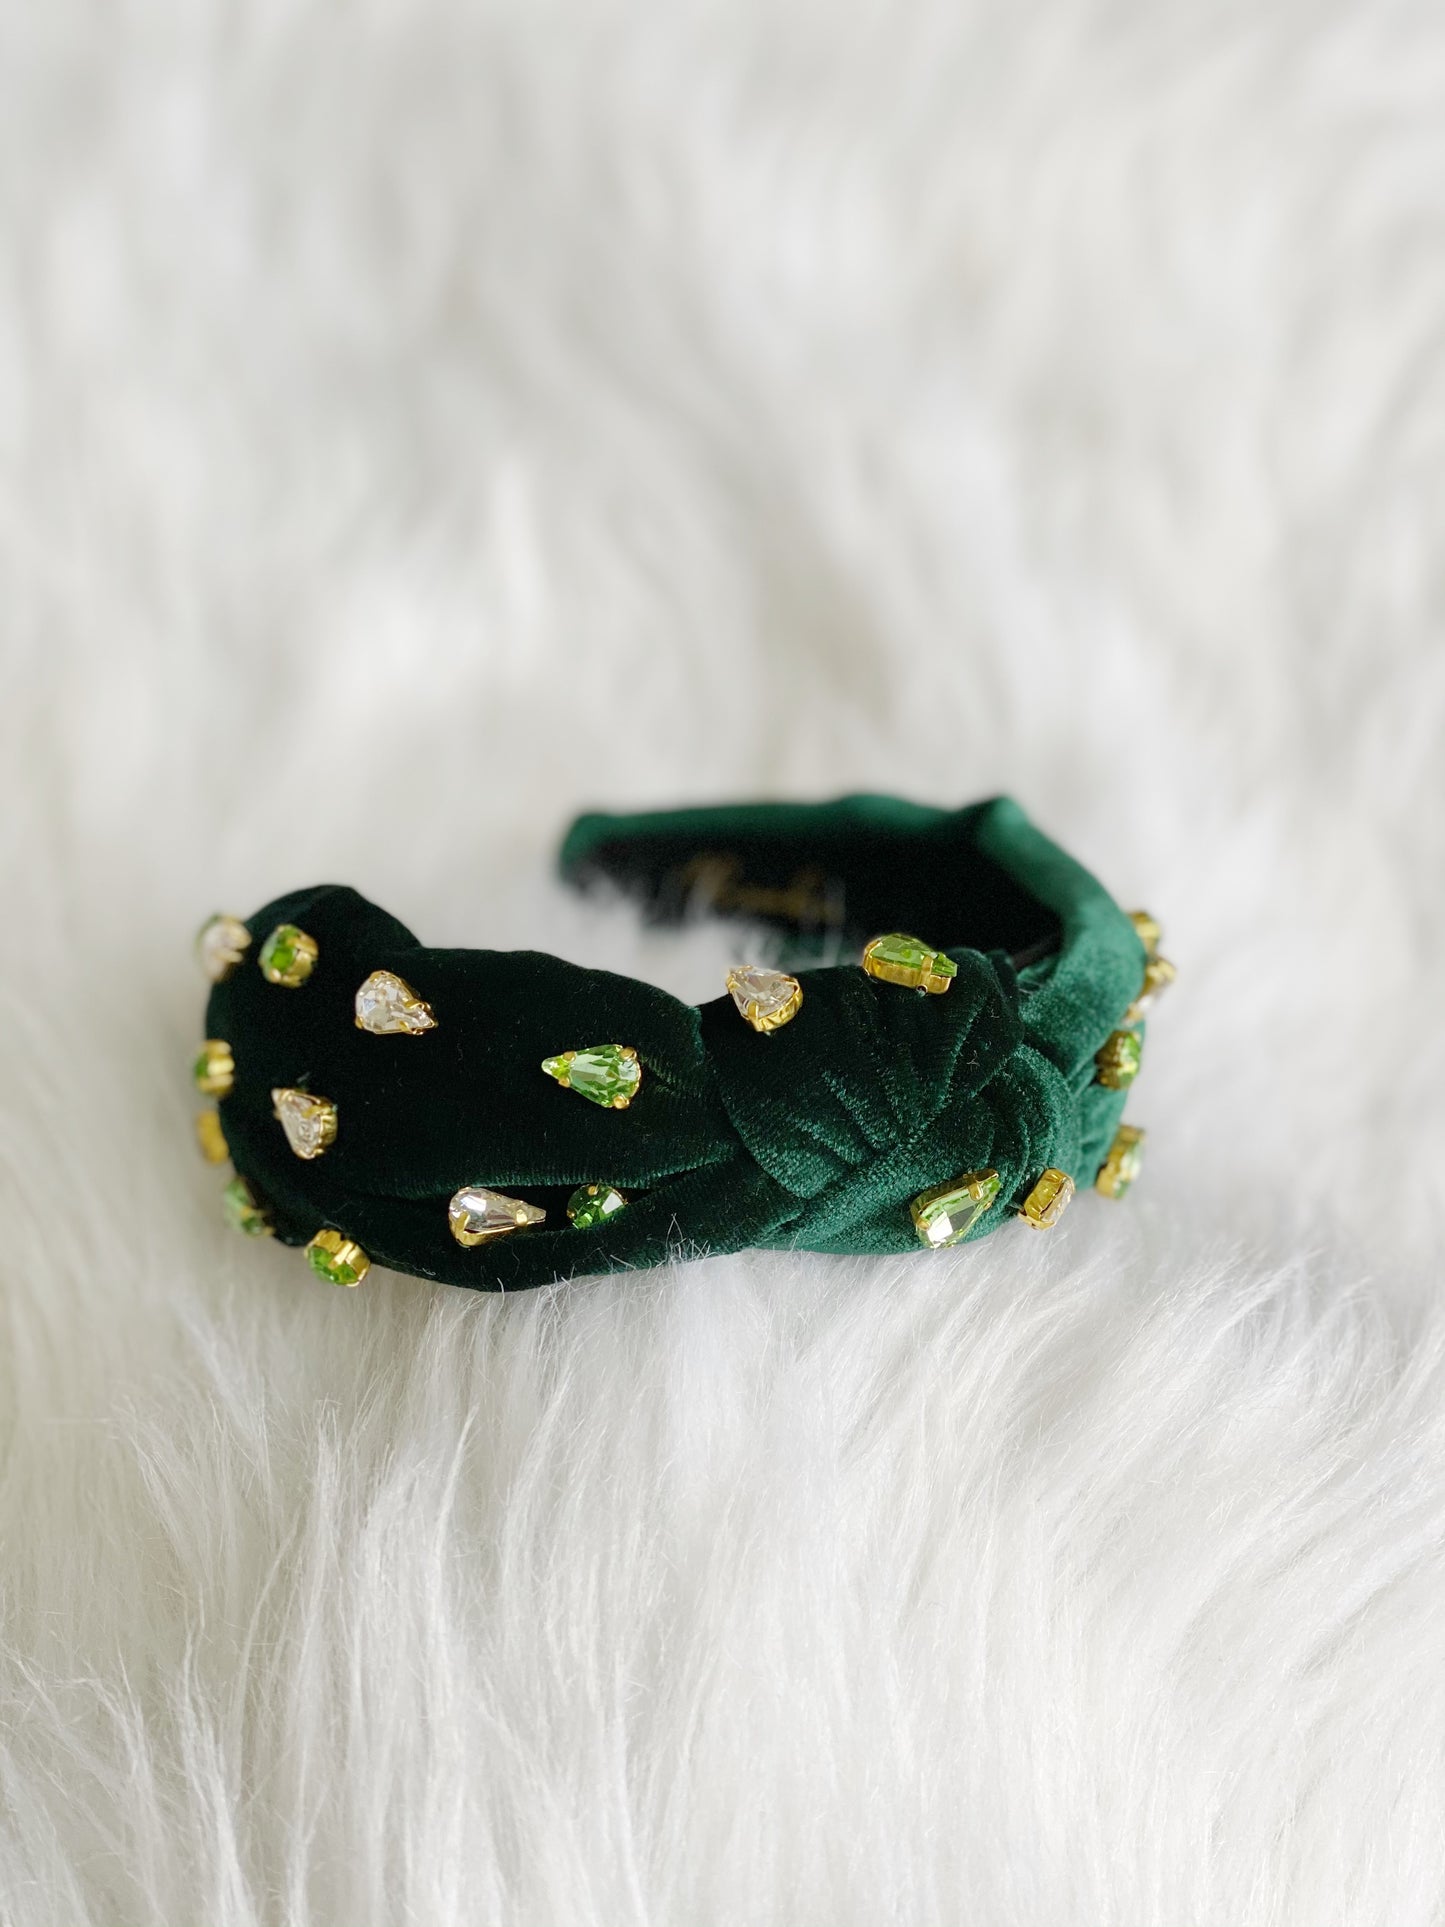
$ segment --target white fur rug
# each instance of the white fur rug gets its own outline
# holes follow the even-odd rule
[[[1026,1927],[1413,1927],[1445,1916],[1445,1330],[1439,1221],[1445,1201],[1445,661],[1445,14],[1422,1],[760,1],[46,2],[0,12],[0,962],[0,1920],[8,1927],[699,1927],[700,1923]],[[353,881],[432,941],[541,946],[715,996],[728,934],[650,938],[552,884],[551,852],[574,808],[857,789],[956,801],[1008,789],[1120,895],[1160,913],[1179,970],[1130,1111],[1152,1130],[1148,1173],[1124,1206],[1082,1195],[1059,1231],[899,1262],[740,1257],[495,1302],[376,1273],[357,1294],[320,1287],[295,1254],[232,1237],[192,1144],[187,1066],[204,999],[188,946],[200,917],[320,879]]]

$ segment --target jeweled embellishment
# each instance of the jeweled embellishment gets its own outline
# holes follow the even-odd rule
[[[391,971],[380,969],[371,973],[357,990],[354,1001],[356,1027],[375,1035],[420,1034],[437,1027],[436,1019],[429,1004],[420,998],[405,980]]]
[[[998,1172],[990,1168],[967,1173],[917,1194],[910,1202],[910,1211],[918,1240],[925,1246],[935,1248],[959,1243],[981,1216],[993,1206],[1001,1192]]]
[[[1146,1133],[1142,1128],[1120,1125],[1096,1177],[1095,1188],[1104,1196],[1114,1200],[1120,1200],[1141,1174]]]
[[[1130,1030],[1113,1031],[1095,1055],[1095,1082],[1108,1089],[1119,1090],[1127,1088],[1139,1073],[1142,1059],[1142,1047],[1139,1037]]]
[[[1148,959],[1140,992],[1125,1014],[1126,1023],[1135,1023],[1150,1010],[1160,994],[1174,982],[1177,974],[1175,966],[1166,958],[1159,954]]]
[[[1145,910],[1136,910],[1128,913],[1131,922],[1148,957],[1152,957],[1156,953],[1162,937],[1162,930],[1159,921]]]
[[[281,1124],[291,1151],[300,1158],[310,1160],[320,1156],[334,1141],[337,1135],[338,1117],[336,1105],[327,1098],[296,1088],[272,1089],[273,1113]]]
[[[319,947],[315,939],[293,924],[282,924],[273,929],[263,944],[258,959],[259,965],[268,982],[286,987],[298,987],[309,977],[319,954]]]
[[[310,1268],[324,1280],[337,1286],[354,1287],[361,1283],[370,1269],[370,1260],[361,1246],[335,1229],[326,1228],[316,1233],[304,1249]]]
[[[1072,1178],[1058,1169],[1050,1168],[1044,1171],[1024,1200],[1020,1215],[1032,1228],[1052,1228],[1059,1220],[1074,1195],[1075,1187]]]
[[[766,1033],[787,1024],[797,1013],[803,999],[802,987],[796,978],[783,972],[752,965],[738,965],[728,971],[725,983],[741,1015],[757,1032]]]
[[[241,1234],[252,1237],[270,1235],[272,1228],[267,1215],[244,1178],[237,1175],[229,1181],[222,1193],[222,1213],[227,1224]]]
[[[193,1063],[192,1074],[196,1089],[204,1095],[223,1097],[229,1094],[234,1084],[234,1059],[231,1047],[225,1040],[209,1039],[204,1041]]]
[[[522,1200],[482,1187],[463,1187],[449,1201],[448,1217],[451,1234],[458,1244],[470,1248],[523,1228],[545,1222],[545,1211]]]
[[[214,1110],[205,1110],[198,1113],[195,1118],[196,1136],[202,1155],[208,1163],[217,1164],[225,1162],[229,1155],[229,1150],[218,1115]]]
[[[604,1223],[626,1207],[627,1199],[621,1191],[609,1184],[592,1183],[577,1187],[567,1199],[566,1215],[576,1229],[588,1229]]]
[[[908,988],[922,989],[933,994],[946,992],[957,973],[957,964],[941,952],[932,949],[917,938],[901,933],[890,933],[873,938],[864,948],[861,964],[867,973],[878,980]]]
[[[243,961],[244,955],[252,940],[246,924],[234,917],[219,913],[210,918],[201,929],[196,940],[197,955],[205,975],[213,984],[222,981]]]
[[[640,1086],[643,1071],[634,1048],[616,1044],[604,1044],[561,1053],[544,1059],[540,1067],[561,1085],[602,1106],[623,1109],[629,1105]]]

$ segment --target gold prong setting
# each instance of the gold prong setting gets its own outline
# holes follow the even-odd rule
[[[207,1163],[218,1165],[226,1162],[229,1157],[229,1148],[216,1110],[208,1109],[197,1113],[195,1117],[195,1132],[201,1154]]]
[[[605,1223],[626,1207],[628,1200],[625,1194],[612,1184],[588,1183],[575,1188],[566,1202],[566,1216],[574,1228],[583,1230],[595,1228]]]
[[[207,920],[198,934],[196,941],[197,956],[205,976],[212,984],[222,982],[241,964],[252,940],[248,927],[239,919],[224,913],[217,913]]]
[[[1142,1045],[1139,1036],[1130,1029],[1119,1029],[1112,1032],[1096,1053],[1094,1082],[1103,1087],[1115,1091],[1127,1089],[1138,1075],[1142,1061]]]
[[[545,1221],[546,1211],[526,1201],[482,1186],[464,1186],[453,1195],[448,1204],[449,1229],[454,1240],[465,1248],[472,1248]]]
[[[298,1158],[309,1161],[321,1156],[336,1139],[338,1127],[338,1109],[331,1100],[299,1088],[286,1087],[272,1089],[273,1114],[282,1127],[289,1147]]]
[[[642,1067],[635,1047],[619,1044],[602,1044],[560,1052],[543,1060],[540,1068],[564,1089],[569,1089],[603,1107],[624,1110],[632,1102],[642,1084]]]
[[[864,971],[876,980],[906,988],[922,990],[931,994],[945,994],[957,974],[957,964],[943,952],[933,949],[916,937],[899,931],[874,937],[865,945],[861,960]]]
[[[406,980],[390,970],[378,969],[371,972],[354,994],[355,1027],[372,1035],[422,1035],[437,1028],[437,1021],[431,1006],[417,994]]]
[[[1175,966],[1166,958],[1161,955],[1150,958],[1147,962],[1140,992],[1125,1014],[1125,1023],[1130,1024],[1138,1022],[1151,1010],[1160,995],[1175,981],[1177,974]]]
[[[1074,1181],[1069,1175],[1056,1168],[1050,1167],[1042,1172],[1025,1198],[1019,1214],[1025,1223],[1035,1229],[1052,1229],[1059,1221],[1075,1193]]]
[[[1120,1124],[1096,1177],[1095,1188],[1102,1196],[1115,1201],[1121,1200],[1141,1174],[1146,1133],[1143,1128]]]
[[[735,965],[727,971],[725,985],[742,1017],[757,1032],[767,1034],[789,1023],[799,1010],[803,1000],[803,989],[797,978],[787,973],[755,965]]]
[[[193,1062],[192,1073],[196,1089],[203,1095],[221,1098],[228,1096],[234,1085],[235,1063],[231,1045],[223,1039],[206,1039],[202,1044]]]
[[[1145,951],[1146,956],[1151,957],[1157,953],[1162,937],[1162,928],[1158,920],[1146,910],[1138,909],[1128,913],[1129,920],[1133,926]]]
[[[258,964],[268,983],[287,988],[298,988],[310,977],[319,956],[319,945],[314,938],[293,924],[284,923],[275,927],[265,939],[258,956]]]
[[[965,1173],[917,1194],[910,1202],[910,1212],[915,1232],[920,1243],[929,1248],[940,1248],[961,1242],[979,1219],[992,1208],[1000,1195],[1001,1181],[996,1169],[986,1168]]]
[[[304,1249],[311,1268],[318,1276],[335,1285],[353,1288],[361,1284],[369,1271],[371,1260],[360,1245],[335,1228],[325,1227],[314,1235]]]
[[[1146,964],[1140,991],[1125,1013],[1125,1024],[1132,1024],[1141,1020],[1152,1008],[1161,994],[1176,980],[1176,967],[1158,951],[1162,938],[1160,922],[1146,911],[1136,910],[1128,914],[1145,952]]]

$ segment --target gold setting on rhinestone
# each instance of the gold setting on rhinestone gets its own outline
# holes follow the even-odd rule
[[[235,1062],[230,1044],[222,1039],[207,1039],[202,1043],[193,1063],[193,1081],[200,1094],[221,1098],[229,1094],[234,1084]]]
[[[336,1139],[338,1124],[337,1106],[330,1100],[298,1088],[277,1088],[272,1090],[273,1114],[282,1127],[290,1149],[297,1157],[308,1161],[320,1157]]]
[[[1116,1201],[1122,1199],[1141,1173],[1146,1132],[1143,1128],[1120,1124],[1095,1181],[1095,1189],[1103,1196]]]
[[[546,1211],[523,1200],[480,1186],[465,1186],[453,1195],[448,1206],[449,1229],[456,1242],[465,1248],[472,1248],[545,1221]]]
[[[906,988],[923,990],[931,994],[945,994],[957,972],[957,964],[942,952],[933,949],[917,938],[898,931],[873,937],[864,947],[861,960],[864,971],[876,980]]]
[[[603,1225],[625,1208],[628,1203],[627,1195],[611,1184],[599,1183],[589,1183],[577,1186],[569,1196],[565,1209],[568,1220],[577,1229],[591,1229]]]
[[[564,1089],[570,1090],[605,1108],[626,1109],[640,1090],[643,1073],[637,1050],[632,1046],[610,1043],[565,1050],[543,1060],[540,1068]]]
[[[1095,1055],[1095,1083],[1111,1090],[1125,1090],[1138,1075],[1142,1060],[1142,1048],[1140,1038],[1131,1030],[1120,1029],[1112,1032]]]
[[[217,913],[207,920],[196,938],[196,951],[203,973],[212,984],[224,981],[241,963],[251,942],[250,932],[243,921],[224,913]]]
[[[1128,913],[1129,919],[1135,930],[1147,956],[1151,957],[1156,954],[1162,937],[1162,929],[1159,921],[1146,910],[1139,909]]]
[[[1132,1024],[1140,1020],[1151,1008],[1161,994],[1175,981],[1177,974],[1175,966],[1163,955],[1155,955],[1148,960],[1139,994],[1125,1013],[1125,1023]]]
[[[910,1200],[910,1212],[916,1236],[926,1248],[939,1248],[960,1242],[980,1218],[992,1208],[1000,1195],[1001,1183],[998,1172],[991,1167],[960,1174],[955,1178],[924,1190]]]
[[[284,923],[275,927],[264,941],[258,956],[258,963],[263,975],[269,983],[290,988],[298,987],[309,978],[319,955],[319,945],[315,939],[293,924]]]
[[[222,1164],[229,1158],[229,1148],[217,1113],[213,1110],[204,1110],[197,1113],[195,1119],[195,1133],[202,1156],[210,1164]]]
[[[437,1021],[431,1006],[417,995],[409,983],[395,972],[378,968],[369,974],[357,990],[354,1001],[356,1027],[372,1035],[421,1035],[437,1028]]]
[[[1048,1229],[1056,1225],[1074,1195],[1075,1187],[1072,1178],[1060,1170],[1050,1167],[1042,1173],[1024,1200],[1019,1216],[1033,1229]]]
[[[765,1034],[782,1027],[796,1015],[803,1001],[803,989],[797,978],[786,973],[753,965],[737,965],[727,970],[725,985],[741,1015],[755,1031]]]
[[[335,1285],[353,1288],[361,1284],[370,1269],[370,1259],[361,1246],[336,1229],[328,1227],[317,1232],[304,1248],[309,1266],[318,1276]]]

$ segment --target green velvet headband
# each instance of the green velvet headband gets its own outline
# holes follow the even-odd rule
[[[357,1284],[371,1261],[440,1282],[484,1290],[526,1288],[573,1275],[652,1265],[674,1255],[754,1246],[881,1254],[975,1238],[1014,1219],[1047,1228],[1083,1183],[1118,1198],[1137,1174],[1143,1133],[1120,1124],[1126,1089],[1139,1067],[1143,1008],[1173,975],[1145,913],[1130,915],[1004,797],[951,812],[871,795],[820,805],[775,804],[578,819],[560,851],[564,877],[622,887],[657,921],[677,921],[702,907],[771,931],[771,963],[735,967],[723,995],[697,1008],[643,982],[531,951],[432,949],[352,889],[328,884],[288,894],[245,921],[217,915],[201,931],[199,954],[212,986],[195,1082],[218,1103],[197,1121],[205,1155],[235,1164],[224,1205],[237,1228],[306,1247],[313,1268],[336,1283]]]

